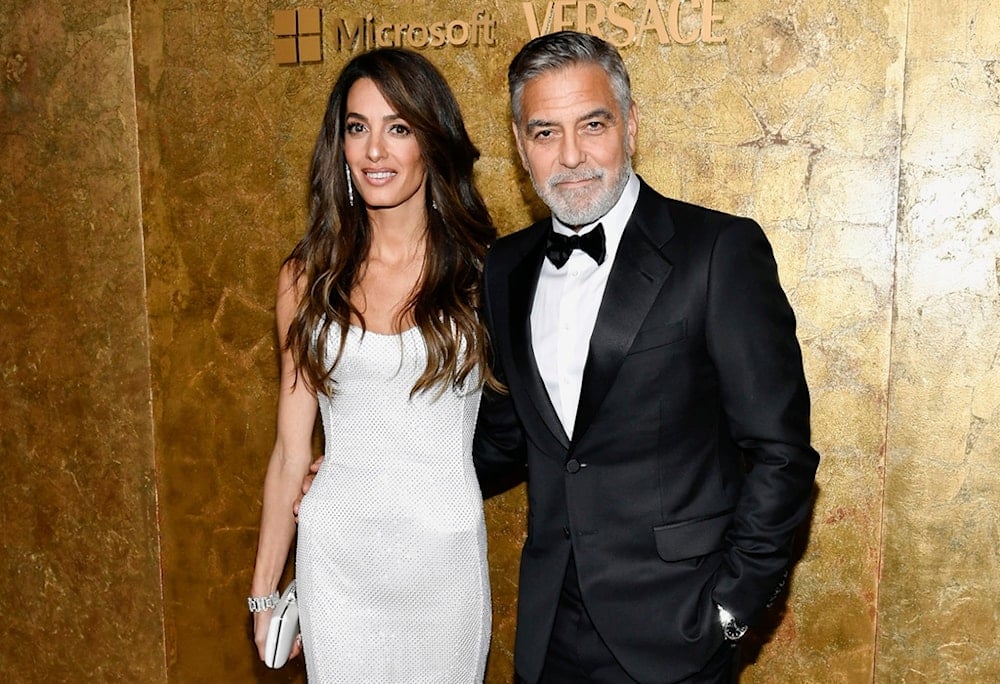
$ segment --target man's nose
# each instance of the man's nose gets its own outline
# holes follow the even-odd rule
[[[568,135],[564,137],[560,150],[560,156],[559,161],[564,167],[571,168],[575,168],[584,162],[586,158],[585,152],[576,135]]]

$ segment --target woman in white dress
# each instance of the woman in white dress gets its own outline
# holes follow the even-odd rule
[[[312,160],[310,226],[279,274],[276,314],[281,352],[281,374],[276,441],[265,478],[261,530],[251,590],[252,598],[274,593],[296,532],[292,509],[311,458],[311,436],[317,411],[322,417],[325,438],[324,461],[299,510],[296,574],[304,655],[310,682],[465,683],[482,681],[490,634],[490,600],[481,494],[470,459],[481,385],[494,382],[488,371],[486,333],[478,318],[482,259],[497,234],[471,176],[478,153],[467,135],[458,106],[444,79],[426,58],[407,50],[381,49],[357,56],[345,67],[332,90]],[[270,611],[254,615],[255,642],[262,655]]]

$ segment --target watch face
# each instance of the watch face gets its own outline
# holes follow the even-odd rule
[[[721,626],[722,626],[724,638],[730,641],[734,641],[738,640],[745,634],[748,629],[747,625],[740,623],[728,610],[717,604]]]
[[[727,640],[735,641],[743,637],[746,632],[748,627],[739,623],[734,620],[730,620],[725,624],[723,626],[724,635]]]

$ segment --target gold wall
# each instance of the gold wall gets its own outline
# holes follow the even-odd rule
[[[333,19],[374,14],[393,22],[468,19],[480,8],[496,20],[496,44],[425,50],[452,82],[480,150],[479,181],[502,232],[518,229],[539,211],[512,151],[504,90],[505,64],[529,36],[522,2],[317,3],[326,8],[324,63],[281,67],[273,62],[272,13],[298,3],[170,0],[100,1],[13,0],[0,8],[0,531],[0,681],[303,682],[300,664],[272,674],[255,663],[244,602],[253,560],[263,474],[273,435],[276,370],[271,310],[276,269],[303,229],[306,166],[329,86],[350,52],[336,50]],[[654,38],[624,48],[641,112],[637,171],[666,194],[758,218],[774,244],[785,288],[796,310],[814,406],[815,443],[822,457],[811,529],[803,536],[787,602],[748,643],[743,682],[1000,682],[997,621],[1000,418],[1000,22],[991,2],[922,3],[915,0],[715,0],[713,31],[727,42],[660,45]],[[523,535],[524,498],[519,489],[487,503],[495,614],[488,682],[510,682],[518,547]],[[698,28],[689,3],[684,3],[683,35]]]
[[[151,393],[130,21],[128,3],[120,0],[90,3],[8,0],[0,10],[0,625],[0,682],[164,681],[166,677],[157,518]]]
[[[962,0],[949,6],[912,2],[909,9],[897,228],[894,309],[884,481],[883,552],[879,587],[876,672],[878,681],[1000,682],[1000,435],[1000,129],[1000,20],[995,2]]]

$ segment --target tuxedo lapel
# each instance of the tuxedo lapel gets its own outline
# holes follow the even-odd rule
[[[656,212],[649,206],[657,201],[658,195],[643,184],[639,199],[622,237],[604,293],[591,339],[584,372],[573,437],[579,438],[589,427],[616,375],[636,335],[672,269],[671,263],[660,250],[673,234],[673,225],[666,211]]]
[[[508,379],[513,373],[520,377],[529,398],[545,425],[559,443],[566,449],[569,445],[569,439],[555,411],[538,369],[531,339],[530,317],[544,252],[545,239],[538,239],[521,260],[510,272],[508,288],[509,296],[509,320],[510,340],[515,367],[507,370]],[[547,229],[539,233],[544,237]]]

